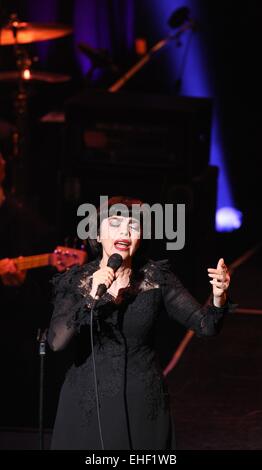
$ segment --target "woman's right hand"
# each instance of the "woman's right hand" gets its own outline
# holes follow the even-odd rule
[[[93,298],[95,298],[98,287],[101,284],[105,284],[107,288],[109,288],[113,282],[115,278],[115,274],[113,269],[107,266],[102,268],[93,273],[93,277],[92,288],[90,294]]]

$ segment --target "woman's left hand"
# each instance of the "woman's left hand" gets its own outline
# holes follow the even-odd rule
[[[216,269],[212,268],[208,268],[208,276],[213,279],[210,282],[213,287],[214,305],[218,307],[223,306],[226,301],[226,291],[228,290],[230,283],[230,275],[227,267],[225,263],[223,258],[220,258],[217,265]]]

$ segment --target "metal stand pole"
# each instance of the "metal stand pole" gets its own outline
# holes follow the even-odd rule
[[[155,54],[165,47],[169,42],[174,40],[179,41],[181,34],[188,30],[193,28],[194,24],[191,20],[184,24],[180,27],[177,32],[172,34],[156,43],[142,59],[138,62],[127,72],[118,80],[114,84],[109,87],[108,91],[113,93],[119,91],[131,77],[133,77],[137,72],[143,68],[145,64],[149,62]]]
[[[44,451],[44,443],[43,422],[43,416],[44,394],[44,378],[45,366],[46,346],[47,328],[42,333],[40,328],[38,329],[37,340],[39,343],[40,368],[39,385],[39,449]]]

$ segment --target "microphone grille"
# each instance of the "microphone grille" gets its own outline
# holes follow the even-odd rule
[[[117,253],[115,253],[111,255],[108,260],[107,266],[112,268],[115,271],[120,267],[123,261],[123,259],[121,255]]]

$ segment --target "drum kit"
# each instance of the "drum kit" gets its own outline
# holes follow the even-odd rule
[[[12,14],[5,25],[1,25],[0,30],[0,47],[9,46],[13,46],[16,64],[16,70],[0,71],[0,82],[9,82],[15,84],[17,91],[15,95],[13,105],[16,118],[15,129],[13,133],[13,153],[12,157],[13,161],[13,186],[12,191],[18,198],[23,199],[24,195],[24,155],[26,151],[25,141],[28,101],[29,96],[28,85],[35,83],[58,84],[70,81],[71,77],[65,74],[51,73],[44,71],[37,71],[32,68],[35,58],[31,58],[26,46],[32,43],[56,39],[64,37],[72,33],[72,28],[66,25],[51,23],[31,23],[18,20],[17,14]]]
[[[43,41],[60,38],[68,35],[72,33],[72,28],[64,25],[53,23],[48,24],[40,23],[31,23],[18,21],[17,17],[15,14],[10,17],[9,23],[0,29],[0,46],[14,46],[16,59],[17,70],[8,72],[0,72],[0,81],[17,80],[21,79],[26,81],[35,80],[50,83],[59,83],[70,80],[70,76],[54,74],[45,72],[31,72],[32,60],[29,56],[23,45],[26,45],[35,42]]]
[[[24,180],[22,176],[23,172],[23,156],[25,153],[25,128],[27,114],[28,94],[28,90],[26,84],[34,82],[51,84],[68,82],[71,78],[69,75],[56,74],[43,71],[36,71],[31,69],[35,58],[31,58],[26,48],[26,45],[37,42],[61,38],[72,33],[72,28],[68,26],[56,23],[32,23],[21,21],[20,22],[16,14],[12,14],[5,25],[0,25],[0,46],[13,46],[16,60],[16,70],[8,71],[0,71],[0,82],[9,82],[17,84],[17,92],[14,102],[14,106],[16,117],[16,130],[13,134],[14,149],[13,152],[16,162],[14,166],[13,188],[16,194],[24,192],[21,186]],[[125,84],[132,77],[162,49],[171,41],[175,41],[179,45],[181,35],[188,30],[194,31],[196,26],[195,22],[191,17],[188,7],[181,7],[172,14],[169,20],[169,26],[176,30],[153,46],[136,64],[110,87],[108,91],[112,93],[119,91]],[[108,67],[112,70],[117,70],[109,57],[104,50],[95,50],[85,45],[79,44],[78,46],[81,51],[89,57],[94,67],[99,67],[103,66]]]

